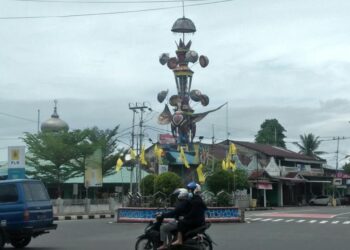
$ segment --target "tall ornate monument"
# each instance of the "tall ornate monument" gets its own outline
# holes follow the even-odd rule
[[[164,125],[171,124],[171,130],[173,135],[176,139],[178,144],[182,145],[192,143],[196,133],[196,123],[203,119],[208,113],[215,111],[221,108],[223,105],[215,109],[202,113],[195,113],[194,109],[191,106],[191,102],[197,102],[204,106],[209,105],[209,97],[197,89],[192,89],[192,79],[194,73],[189,66],[191,64],[195,64],[199,61],[200,66],[204,68],[208,66],[209,62],[208,58],[203,55],[199,56],[197,52],[191,49],[192,44],[191,40],[186,41],[185,39],[187,34],[196,33],[196,27],[192,20],[184,16],[176,20],[172,27],[171,31],[182,36],[176,44],[177,44],[176,56],[170,57],[168,53],[161,54],[159,60],[162,65],[166,65],[174,73],[177,92],[178,93],[171,96],[165,106],[163,111],[158,118],[158,123]],[[158,93],[157,99],[161,103],[165,100],[168,94],[168,90],[164,90]],[[173,108],[173,112],[170,111],[169,105]]]

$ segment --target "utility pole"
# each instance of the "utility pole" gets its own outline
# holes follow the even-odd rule
[[[140,192],[141,172],[140,154],[142,149],[143,135],[143,113],[144,113],[146,109],[150,109],[149,107],[144,104],[146,103],[143,103],[140,107],[137,103],[133,104],[130,104],[129,102],[129,109],[133,111],[135,115],[135,113],[138,109],[139,110],[141,111],[141,115],[139,123],[140,128],[139,129],[139,140],[137,144],[139,144],[136,150],[138,155],[137,159],[136,174],[137,188],[137,192]],[[132,144],[134,144],[134,139],[132,139]],[[132,137],[134,138],[134,129]],[[133,122],[134,124],[134,119]]]
[[[134,150],[134,144],[135,128],[135,116],[137,112],[138,111],[134,109],[130,109],[133,111],[132,126],[132,134],[131,149]],[[134,164],[133,162],[131,167],[130,174],[130,186],[129,190],[132,195],[133,189],[133,174]],[[130,108],[130,103],[129,105],[129,110]]]

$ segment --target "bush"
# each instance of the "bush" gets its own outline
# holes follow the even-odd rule
[[[179,188],[183,186],[182,179],[176,174],[171,172],[167,172],[159,175],[155,178],[155,188],[156,192],[161,192],[169,196],[176,188]]]
[[[140,185],[141,190],[141,194],[145,196],[151,195],[155,193],[155,183],[156,175],[152,174],[151,174],[149,175],[148,175],[143,178],[142,179]]]
[[[229,193],[238,189],[245,189],[249,187],[248,181],[248,177],[245,171],[237,169],[235,172],[223,170],[220,170],[216,172],[212,175],[208,177],[206,182],[209,190],[210,191],[216,194],[221,191],[225,191]]]

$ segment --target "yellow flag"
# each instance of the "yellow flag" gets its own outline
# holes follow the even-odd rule
[[[200,184],[203,184],[205,181],[205,177],[203,173],[203,165],[202,163],[200,164],[199,165],[196,170],[197,170],[198,180]]]
[[[203,173],[203,164],[201,164],[197,167],[196,172],[197,170],[198,180],[202,185],[205,181],[205,177]]]
[[[236,155],[237,154],[237,150],[235,144],[231,143],[229,147],[229,154],[232,155]]]
[[[155,155],[157,159],[158,163],[162,163],[162,159],[163,149],[159,147],[156,146],[155,153]]]
[[[135,160],[136,158],[136,154],[134,150],[133,149],[132,147],[130,150],[130,156],[132,160]]]
[[[119,157],[116,163],[115,171],[117,172],[121,170],[123,163],[123,162]]]
[[[233,171],[237,170],[235,169],[237,168],[235,163],[230,162],[230,167],[232,170]]]
[[[147,165],[147,162],[145,158],[145,150],[143,145],[142,147],[140,157],[140,163],[143,165]]]
[[[190,168],[189,164],[186,158],[184,151],[182,147],[180,147],[180,160],[182,161],[186,168]]]
[[[222,168],[223,170],[227,170],[226,165],[226,163],[224,159],[222,162]]]
[[[199,144],[195,144],[194,146],[195,156],[195,162],[198,163],[199,161]]]

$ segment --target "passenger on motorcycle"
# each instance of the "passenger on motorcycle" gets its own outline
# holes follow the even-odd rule
[[[176,241],[171,244],[173,245],[182,245],[183,243],[183,235],[188,231],[203,225],[205,224],[205,212],[207,209],[207,207],[200,195],[201,188],[200,185],[194,182],[190,182],[187,186],[188,191],[189,189],[190,201],[190,205],[191,209],[190,210],[184,217],[184,218],[179,220],[178,225],[178,232],[177,239]]]
[[[167,241],[169,238],[171,232],[175,230],[177,230],[178,225],[178,220],[189,212],[190,210],[189,194],[186,188],[180,188],[175,190],[173,194],[177,195],[177,203],[174,210],[171,211],[166,213],[162,213],[157,216],[161,216],[163,218],[174,218],[175,220],[162,224],[160,228],[160,240],[164,243],[156,250],[160,250],[167,249]]]

